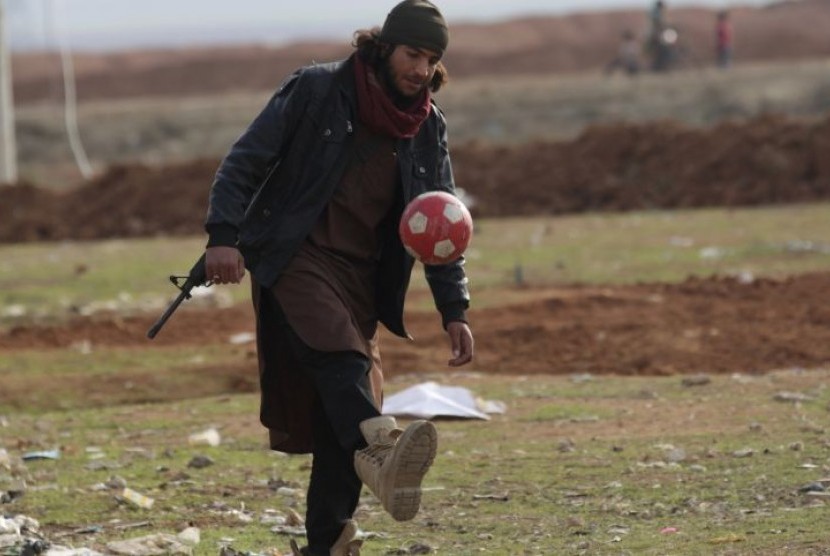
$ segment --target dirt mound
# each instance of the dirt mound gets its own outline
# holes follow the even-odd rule
[[[0,204],[0,242],[21,242],[68,239],[97,239],[119,237],[141,237],[157,235],[179,235],[196,234],[201,231],[206,207],[207,192],[219,161],[198,160],[167,168],[153,168],[141,165],[121,165],[112,167],[102,175],[67,192],[56,192],[35,187],[28,183],[0,188],[4,203]]]
[[[336,38],[337,42],[295,44],[281,48],[251,47],[167,50],[76,55],[77,93],[81,101],[108,98],[195,95],[241,90],[270,90],[295,68],[312,62],[337,59],[350,52],[350,36]],[[622,32],[630,29],[642,36],[646,33],[646,10],[638,11],[591,12],[558,17],[537,17],[483,25],[452,24],[452,44],[446,58],[451,74],[457,76],[532,74],[600,70],[616,53]],[[737,62],[830,56],[830,43],[826,39],[826,29],[830,28],[830,11],[825,0],[802,0],[797,2],[782,2],[759,8],[736,8],[732,11],[735,33]],[[17,54],[14,59],[14,97],[20,103],[61,99],[60,64],[57,54]],[[670,8],[666,20],[679,29],[680,42],[690,65],[713,65],[715,11],[695,8],[678,9]]]
[[[610,125],[590,128],[572,143],[536,143],[514,147],[475,145],[453,151],[453,162],[458,183],[477,198],[476,210],[482,215],[496,216],[550,214],[597,211],[718,206],[746,206],[830,199],[830,160],[826,155],[830,146],[830,117],[815,123],[799,122],[776,116],[765,116],[741,123],[726,122],[709,129],[693,129],[671,122],[637,125]]]
[[[473,212],[478,217],[557,214],[577,212],[715,206],[741,206],[830,200],[830,117],[813,123],[768,116],[742,123],[723,123],[711,129],[691,129],[672,123],[592,127],[573,142],[534,143],[515,146],[465,144],[452,150],[457,184],[474,197]],[[0,242],[200,234],[207,201],[207,194],[218,160],[202,160],[161,168],[130,165],[115,166],[102,175],[67,192],[44,191],[28,184],[0,188]]]
[[[690,279],[682,284],[560,288],[531,291],[534,302],[495,309],[478,309],[470,314],[476,334],[476,369],[490,372],[525,374],[606,373],[620,374],[751,373],[790,367],[816,367],[830,362],[830,345],[827,341],[830,309],[815,303],[816,293],[830,290],[830,273],[812,273],[781,280],[759,280],[747,283],[732,278]],[[204,318],[204,311],[188,305],[179,310],[152,343],[144,337],[154,317],[105,317],[80,319],[62,326],[39,327],[21,326],[0,333],[0,351],[27,349],[64,349],[87,340],[93,348],[104,346],[196,345],[226,341],[232,334],[253,329],[252,311],[248,305],[222,310],[221,318]],[[446,362],[446,340],[431,311],[407,314],[407,326],[417,341],[407,342],[384,334],[382,341],[384,367],[389,375],[445,368]],[[230,379],[240,369],[230,367],[224,371]],[[256,365],[250,358],[243,365]]]

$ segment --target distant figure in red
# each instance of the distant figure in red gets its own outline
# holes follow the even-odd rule
[[[718,12],[716,27],[716,52],[717,66],[721,68],[729,68],[732,60],[733,46],[733,31],[729,16],[729,12],[725,10]]]

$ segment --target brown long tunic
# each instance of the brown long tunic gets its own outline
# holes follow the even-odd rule
[[[295,332],[308,346],[321,351],[353,351],[365,354],[372,363],[370,378],[376,403],[380,408],[382,397],[382,371],[377,340],[377,313],[374,300],[377,263],[380,253],[379,225],[387,215],[394,201],[397,181],[397,165],[394,139],[373,134],[361,125],[357,130],[352,157],[345,173],[331,200],[308,237],[271,290]],[[262,412],[273,416],[266,424],[271,430],[272,448],[288,451],[308,451],[311,445],[309,409],[313,394],[305,381],[298,381],[305,386],[292,385],[294,390],[286,392],[284,380],[277,380],[277,391],[266,392],[264,388],[276,386],[263,380],[263,404],[281,404],[280,418],[274,419],[275,413],[264,407]],[[275,372],[297,374],[286,362]]]

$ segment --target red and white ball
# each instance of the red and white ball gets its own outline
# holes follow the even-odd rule
[[[403,245],[412,256],[425,264],[432,265],[449,263],[459,258],[465,251],[472,237],[473,227],[472,218],[468,209],[457,197],[442,191],[430,191],[417,196],[408,204],[403,212],[399,227],[399,232]]]

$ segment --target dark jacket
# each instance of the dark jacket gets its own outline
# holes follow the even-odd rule
[[[358,121],[353,64],[350,60],[302,68],[289,77],[234,145],[219,167],[211,189],[206,228],[210,236],[208,246],[237,245],[244,256],[246,266],[258,284],[268,287],[274,283],[312,229],[340,181],[348,160]],[[455,191],[447,144],[446,120],[435,104],[414,139],[399,139],[397,149],[400,177],[396,206],[386,224],[385,242],[379,264],[376,298],[379,319],[393,334],[407,336],[403,323],[403,307],[414,259],[404,250],[397,232],[397,223],[406,203],[419,194],[429,190]],[[463,319],[469,300],[463,258],[447,265],[425,266],[425,274],[444,323]]]

